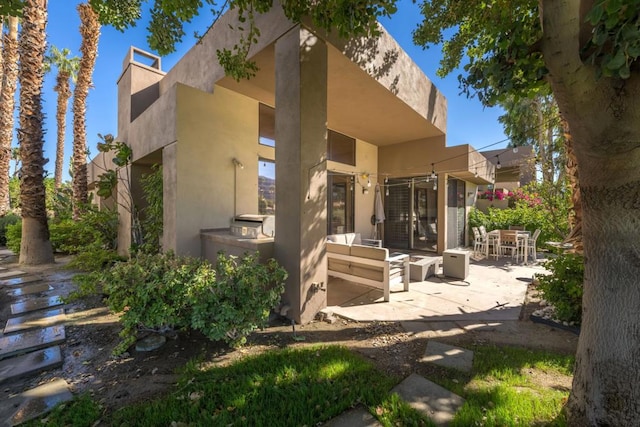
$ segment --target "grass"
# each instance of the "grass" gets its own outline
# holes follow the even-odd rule
[[[48,426],[89,426],[101,419],[104,425],[129,426],[187,425],[192,426],[313,426],[328,420],[354,406],[363,405],[385,426],[430,426],[430,422],[389,391],[398,380],[377,371],[372,364],[342,346],[323,346],[270,351],[260,355],[247,357],[231,365],[201,370],[194,361],[181,371],[181,379],[173,392],[158,400],[124,408],[105,416],[101,407],[87,397],[82,397],[57,409],[46,418]],[[571,375],[574,357],[508,347],[478,346],[473,349],[475,353],[473,373],[469,374],[437,368],[429,378],[466,399],[451,426],[498,426],[565,425],[560,411],[569,391],[561,387],[553,387],[555,378]],[[39,420],[31,425],[42,425]]]
[[[429,378],[466,399],[465,405],[457,413],[452,426],[468,426],[472,425],[493,426],[521,426],[542,425],[565,426],[565,421],[561,411],[569,393],[568,389],[556,383],[553,378],[570,377],[573,371],[574,357],[542,351],[533,351],[520,348],[488,346],[478,346],[474,349],[474,367],[471,375],[465,375],[459,372],[449,371],[436,378]]]

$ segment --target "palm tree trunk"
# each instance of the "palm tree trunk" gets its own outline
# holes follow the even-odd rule
[[[56,157],[54,179],[55,187],[56,189],[60,188],[62,181],[62,171],[64,159],[64,151],[66,127],[66,113],[68,105],[68,101],[71,95],[69,80],[70,77],[68,73],[63,72],[59,72],[57,79],[57,83],[54,89],[58,94],[56,115],[57,125],[57,136]]]
[[[9,167],[11,155],[11,144],[13,139],[15,96],[18,74],[18,17],[9,17],[9,29],[8,33],[4,35],[4,48],[2,56],[2,71],[3,69],[2,89],[0,92],[0,216],[5,215],[10,210],[9,191]]]
[[[43,151],[44,138],[42,104],[43,65],[46,46],[47,0],[24,0],[22,30],[19,43],[20,59],[19,71],[20,91],[20,126],[18,133],[22,163],[21,185],[22,227],[22,235],[19,262],[26,264],[41,264],[53,262],[54,258],[49,236],[46,211],[44,177],[44,165],[45,161]]]
[[[97,15],[89,4],[84,3],[77,6],[81,22],[80,32],[82,37],[81,52],[81,58],[78,71],[78,76],[74,92],[73,108],[74,120],[74,126],[73,133],[74,137],[73,150],[73,177],[72,181],[73,191],[73,216],[76,220],[81,214],[83,205],[87,203],[88,197],[86,146],[86,102],[97,55],[100,26]]]
[[[566,243],[571,243],[573,246],[572,252],[583,254],[582,231],[582,208],[579,181],[578,165],[573,146],[573,140],[567,123],[564,119],[562,123],[564,131],[565,141],[566,163],[566,171],[570,190],[572,207],[571,208],[571,213],[569,218],[570,232],[569,236],[565,240]]]
[[[2,36],[4,33],[4,16],[0,15],[0,54],[2,51],[3,45]],[[3,64],[0,64],[0,90],[1,90],[3,79]]]

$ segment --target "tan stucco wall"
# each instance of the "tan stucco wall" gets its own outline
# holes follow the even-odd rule
[[[258,174],[257,148],[258,130],[258,104],[254,100],[234,93],[224,88],[218,88],[211,94],[178,84],[176,92],[177,108],[177,142],[175,150],[175,203],[172,207],[175,211],[175,230],[176,238],[174,250],[180,254],[200,256],[200,229],[227,228],[234,213],[234,174],[236,174],[237,213],[256,213],[258,200],[257,178]],[[233,163],[233,157],[244,163],[244,169],[237,168]]]
[[[178,82],[209,92],[213,90],[214,84],[225,76],[224,71],[217,61],[216,51],[225,48],[231,50],[238,42],[238,30],[229,28],[230,25],[234,27],[238,26],[237,17],[237,11],[233,10],[220,17],[215,26],[208,31],[181,59],[175,67],[170,70],[160,84],[161,95],[173,85]],[[284,15],[281,8],[277,4],[265,15],[255,14],[255,26],[261,30],[257,43],[252,44],[249,54],[249,59],[272,43],[294,26]]]
[[[132,118],[132,114],[137,117],[143,111],[157,98],[158,90],[158,82],[166,75],[162,72],[134,62],[127,62],[125,57],[125,66],[118,82],[118,137],[122,140],[126,140],[128,136],[127,131]]]
[[[177,139],[177,86],[173,86],[152,105],[131,123],[128,132],[128,137],[119,140],[129,143],[133,151],[133,161],[136,161],[176,141]]]
[[[383,86],[445,134],[447,122],[447,100],[417,65],[380,24],[380,36],[374,39],[368,38],[360,38],[349,40],[339,39],[336,32],[327,35],[327,40],[347,57],[374,78]],[[373,42],[375,46],[375,50],[370,48]]]
[[[372,231],[372,227],[370,223],[370,219],[373,214],[375,191],[375,184],[384,180],[378,178],[378,147],[360,140],[356,140],[356,166],[330,161],[326,162],[328,171],[334,171],[342,173],[355,175],[354,192],[354,232],[360,233],[365,238],[369,238]],[[366,186],[367,182],[366,178],[359,174],[366,173],[370,175],[371,186],[368,190],[368,194],[364,194],[362,190],[363,188],[359,183]]]

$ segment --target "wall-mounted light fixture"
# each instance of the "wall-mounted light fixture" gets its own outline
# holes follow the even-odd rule
[[[235,166],[241,168],[239,169],[244,169],[244,164],[236,158],[233,158],[232,161]]]

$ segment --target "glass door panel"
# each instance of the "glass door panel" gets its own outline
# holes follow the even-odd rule
[[[437,251],[437,190],[433,190],[433,182],[427,182],[425,178],[416,178],[413,183],[413,219],[414,223],[413,230],[413,249],[433,251]]]
[[[328,225],[327,234],[334,234],[345,233],[354,231],[354,190],[353,177],[349,175],[337,174],[330,174],[328,177],[328,186],[329,190],[328,199],[328,216],[327,223]]]

